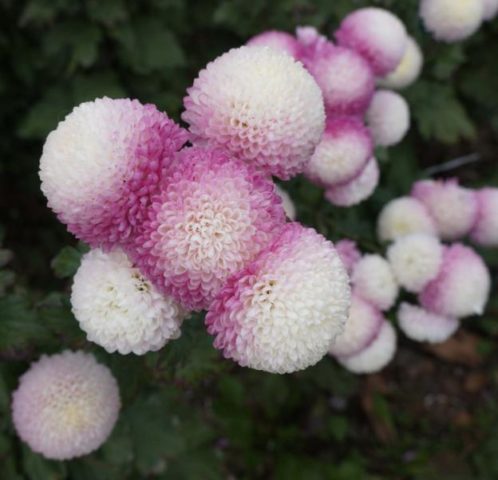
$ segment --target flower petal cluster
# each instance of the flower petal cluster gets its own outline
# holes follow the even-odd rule
[[[478,206],[477,218],[471,232],[471,236],[474,241],[479,244],[485,246],[498,247],[498,188],[484,188],[477,191],[476,195]]]

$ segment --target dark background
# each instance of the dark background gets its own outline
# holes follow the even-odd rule
[[[443,167],[452,159],[473,154],[478,161],[442,174],[459,177],[466,186],[498,185],[498,20],[484,25],[470,40],[453,45],[436,44],[419,24],[416,0],[355,1],[351,0],[236,0],[232,1],[154,0],[34,0],[28,1],[0,0],[0,445],[0,478],[104,480],[147,478],[172,479],[412,479],[498,479],[498,336],[498,298],[494,293],[484,317],[467,320],[454,341],[432,349],[402,339],[394,364],[377,376],[359,377],[349,374],[328,358],[307,371],[283,377],[242,369],[220,358],[203,329],[201,316],[186,323],[181,339],[146,357],[110,355],[86,342],[70,312],[67,292],[84,246],[76,243],[47,208],[39,189],[38,164],[45,135],[78,103],[100,96],[128,96],[156,104],[178,121],[185,90],[206,63],[228,49],[243,44],[251,36],[271,27],[291,31],[298,25],[313,25],[329,35],[348,11],[366,4],[387,7],[399,15],[422,47],[427,60],[421,80],[404,92],[412,110],[413,126],[407,138],[398,147],[376,152],[382,167],[382,184],[373,197],[361,206],[345,210],[333,208],[323,200],[321,191],[298,177],[286,185],[297,205],[298,219],[334,240],[345,236],[356,239],[365,251],[383,251],[375,239],[374,220],[385,201],[408,192],[413,181]],[[55,353],[65,348],[82,348],[94,352],[118,376],[123,400],[123,412],[111,439],[96,453],[75,462],[51,463],[30,452],[14,435],[9,412],[10,395],[20,374],[42,353]],[[498,252],[481,250],[496,277]]]

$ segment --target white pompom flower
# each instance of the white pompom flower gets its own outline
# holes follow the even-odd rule
[[[426,310],[421,307],[402,302],[397,314],[398,324],[400,328],[407,337],[415,341],[433,343],[441,343],[445,341],[455,333],[459,326],[459,321],[454,318],[435,314]]]
[[[425,27],[434,37],[437,40],[449,43],[460,41],[474,34],[479,28],[482,22],[484,13],[483,0],[421,0],[419,12]]]
[[[393,306],[399,293],[399,286],[395,278],[389,263],[382,256],[375,254],[370,254],[362,257],[354,266],[351,279],[356,293],[376,307],[382,310],[387,310]]]
[[[374,95],[366,115],[366,122],[372,133],[373,138],[376,145],[385,147],[392,146],[400,142],[406,134],[410,126],[410,112],[409,107],[405,99],[397,93],[389,90],[378,90]]]
[[[168,341],[179,337],[181,324],[187,314],[180,305],[167,296],[162,295],[132,264],[125,253],[120,248],[107,253],[97,248],[84,255],[80,266],[74,278],[71,297],[72,310],[81,327],[87,334],[88,340],[96,343],[111,353],[116,351],[122,354],[133,353],[139,355],[162,348]]]
[[[88,454],[100,447],[109,436],[117,420],[121,404],[118,385],[110,370],[106,366],[99,364],[90,353],[65,351],[59,354],[48,356],[44,355],[23,374],[19,381],[19,385],[12,398],[12,419],[18,435],[34,451],[50,459],[59,460],[67,460]]]
[[[389,322],[384,320],[377,335],[370,345],[360,352],[351,356],[338,358],[338,361],[348,370],[357,374],[369,374],[377,372],[386,367],[391,361],[395,355],[397,343],[397,336],[395,330]]]
[[[396,239],[394,243],[388,248],[387,257],[396,278],[400,285],[409,292],[418,293],[432,280],[437,276],[443,257],[443,246],[437,237],[432,235],[421,233],[416,233]]]

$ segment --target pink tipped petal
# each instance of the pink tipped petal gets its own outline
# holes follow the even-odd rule
[[[477,243],[484,246],[494,247],[498,246],[498,188],[485,188],[476,192],[476,196],[478,204],[478,212],[475,225],[473,227],[471,234],[473,240]]]
[[[266,31],[251,38],[247,43],[248,46],[268,47],[287,54],[297,59],[300,57],[300,46],[297,40],[290,34],[286,32],[273,30],[275,31]]]
[[[361,258],[361,254],[354,241],[345,239],[346,240],[341,240],[335,244],[336,249],[348,273],[351,274],[354,266]]]

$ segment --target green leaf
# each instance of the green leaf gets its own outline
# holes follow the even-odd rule
[[[30,480],[60,480],[65,478],[65,468],[64,464],[60,462],[50,461],[45,459],[40,455],[33,452],[26,446],[23,445],[23,466]]]
[[[89,249],[81,244],[79,248],[76,248],[69,246],[64,247],[52,261],[51,266],[55,274],[59,278],[63,278],[72,277],[76,272],[80,264],[82,255]]]

